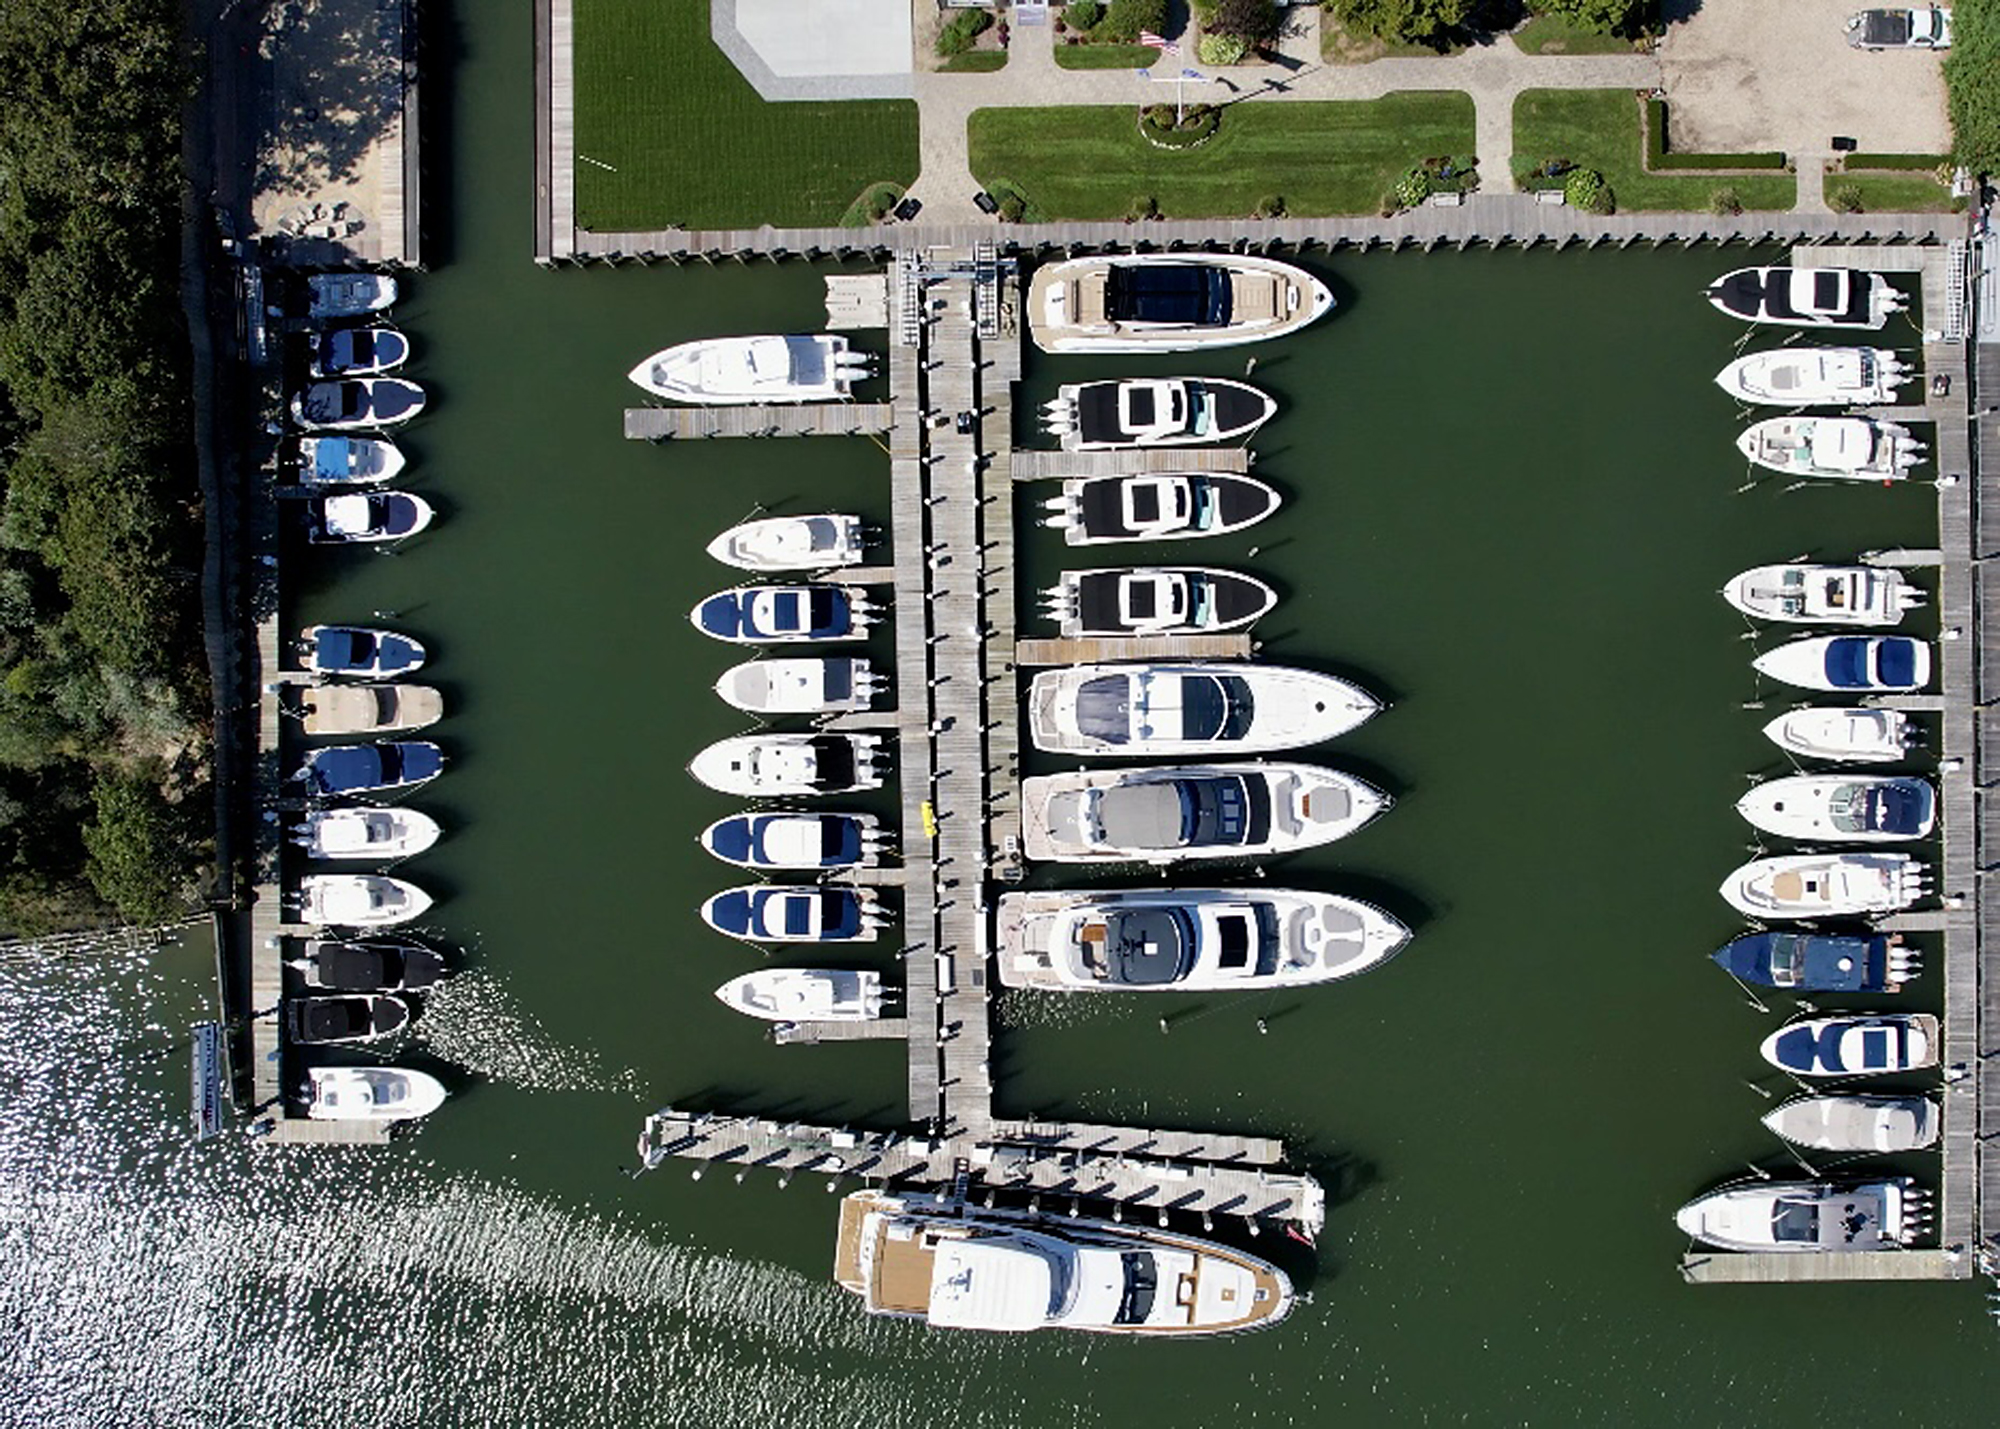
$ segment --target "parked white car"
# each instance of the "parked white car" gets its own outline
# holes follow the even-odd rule
[[[1851,17],[1846,25],[1850,46],[1866,49],[1914,49],[1941,50],[1950,47],[1952,35],[1952,9],[1933,5],[1908,9],[1899,8],[1866,10]]]

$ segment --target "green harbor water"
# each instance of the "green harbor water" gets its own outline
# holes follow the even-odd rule
[[[530,262],[530,34],[516,7],[459,7],[430,49],[446,99],[426,135],[434,265],[399,308],[432,409],[402,440],[438,523],[396,555],[300,559],[293,622],[386,613],[432,646],[451,769],[417,799],[448,835],[406,871],[440,898],[431,926],[467,957],[395,1056],[441,1073],[457,1094],[415,1137],[370,1152],[185,1144],[185,1030],[213,986],[208,951],[0,967],[0,1081],[15,1090],[0,1125],[0,1425],[1421,1425],[1992,1424],[2000,1349],[1976,1284],[1694,1289],[1679,1282],[1674,1207],[1750,1163],[1782,1170],[1755,1044],[1793,1004],[1758,1013],[1704,955],[1741,926],[1714,890],[1751,841],[1731,807],[1749,775],[1781,764],[1757,730],[1790,696],[1753,683],[1743,623],[1714,592],[1745,565],[1936,539],[1929,487],[1750,488],[1732,445],[1740,414],[1709,382],[1743,335],[1698,295],[1738,254],[1672,251],[1317,257],[1341,308],[1302,338],[1252,351],[1282,414],[1257,440],[1257,470],[1289,499],[1257,530],[1177,555],[1256,571],[1284,593],[1260,631],[1266,657],[1347,673],[1394,702],[1387,714],[1312,757],[1376,780],[1398,807],[1346,843],[1269,865],[1267,879],[1374,896],[1417,929],[1407,951],[1364,979],[1308,993],[1215,1000],[1002,1000],[994,1064],[1002,1111],[1282,1134],[1333,1193],[1317,1252],[1264,1236],[1312,1298],[1273,1333],[1179,1345],[939,1334],[868,1319],[828,1280],[836,1201],[816,1178],[625,1176],[642,1114],[667,1102],[890,1127],[903,1117],[899,1044],[780,1048],[709,995],[758,956],[700,927],[695,905],[734,878],[692,839],[736,803],[695,787],[683,766],[704,743],[747,728],[707,687],[739,654],[693,634],[684,612],[731,578],[701,548],[750,510],[854,509],[887,524],[887,457],[866,439],[641,445],[620,440],[626,369],[650,350],[702,335],[815,327],[825,266],[536,270]],[[1031,362],[1022,410],[1066,380],[1131,371],[1243,374],[1244,351],[1196,360]],[[1022,550],[1023,621],[1065,554],[1041,531]],[[1906,1001],[1935,1007],[1934,973]]]

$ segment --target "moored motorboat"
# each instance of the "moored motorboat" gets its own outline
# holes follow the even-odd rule
[[[1226,534],[1248,528],[1273,513],[1281,503],[1278,493],[1264,482],[1245,476],[1221,473],[1170,473],[1065,479],[1060,496],[1043,501],[1043,525],[1061,530],[1069,546],[1135,541],[1186,539]]]
[[[1921,689],[1931,678],[1931,649],[1927,642],[1900,636],[1822,636],[1797,639],[1769,650],[1753,659],[1753,668],[1766,676],[1797,687],[1838,692],[1861,691],[1908,691]]]
[[[404,539],[427,528],[434,516],[433,508],[421,497],[402,491],[371,491],[310,498],[305,502],[308,540],[317,544],[377,543]]]
[[[301,879],[297,903],[301,921],[314,925],[344,927],[385,926],[414,920],[429,909],[433,901],[425,891],[408,881],[375,874],[310,874]]]
[[[299,482],[309,485],[379,484],[399,474],[406,464],[404,456],[394,443],[386,438],[339,434],[301,437],[298,443],[299,458],[296,470]]]
[[[1746,321],[1804,327],[1882,329],[1891,316],[1906,309],[1909,298],[1880,273],[1841,267],[1747,267],[1726,274],[1710,285],[1706,295],[1717,310]]]
[[[294,777],[305,782],[309,796],[322,797],[414,787],[437,777],[444,769],[444,752],[430,741],[393,741],[317,748],[308,754]]]
[[[878,614],[878,607],[857,588],[834,584],[750,585],[726,590],[704,599],[690,613],[690,621],[697,629],[717,640],[746,644],[862,640]]]
[[[415,809],[361,807],[309,810],[292,839],[311,859],[397,861],[424,851],[436,843],[442,832],[435,820]]]
[[[736,708],[760,714],[806,714],[865,711],[888,683],[865,659],[808,657],[751,660],[732,667],[720,676],[713,687],[720,698]]]
[[[307,1116],[316,1120],[398,1121],[420,1118],[436,1110],[446,1099],[446,1089],[435,1078],[421,1072],[391,1067],[314,1067],[308,1069]]]
[[[1791,407],[1893,404],[1898,387],[1912,375],[1912,369],[1891,350],[1875,348],[1789,347],[1749,354],[1731,363],[1717,375],[1716,383],[1737,399],[1751,403]]]
[[[718,535],[707,547],[708,554],[722,563],[742,569],[760,571],[815,570],[857,565],[863,558],[866,541],[860,516],[839,514],[812,515],[767,517],[741,523]]]
[[[1754,860],[1735,869],[1719,888],[1724,899],[1748,917],[1767,919],[1799,919],[1888,913],[1905,908],[1922,898],[1929,888],[1924,865],[1906,853],[1860,853],[1787,855]]]
[[[1723,597],[1738,610],[1754,618],[1787,623],[1863,626],[1887,626],[1899,623],[1906,613],[1925,604],[1927,594],[1895,569],[1865,565],[1778,564],[1751,568],[1735,576],[1722,588]]]
[[[1778,836],[1806,841],[1845,842],[1886,842],[1923,838],[1932,831],[1937,803],[1933,786],[1923,778],[1842,774],[1801,774],[1769,780],[1755,786],[1735,805],[1738,812],[1755,827]]]
[[[1787,1181],[1760,1179],[1712,1191],[1678,1210],[1675,1224],[1692,1238],[1726,1250],[1756,1252],[1847,1253],[1898,1249],[1927,1232],[1930,1222],[1926,1193],[1907,1177],[1864,1181]]]
[[[1921,954],[1904,944],[1899,935],[1874,934],[1863,936],[1830,935],[1785,931],[1766,931],[1739,936],[1710,955],[1720,967],[1745,983],[1801,992],[1893,993],[1901,991],[1903,984],[1919,975]]]
[[[877,735],[764,733],[727,738],[709,746],[693,758],[688,771],[699,782],[720,792],[751,797],[835,794],[880,787],[888,756],[883,738]]]
[[[1794,415],[1764,419],[1747,428],[1738,439],[1738,448],[1753,463],[1794,477],[1878,481],[1899,480],[1922,459],[1926,449],[1901,423],[1856,416]]]
[[[838,401],[849,397],[852,383],[868,375],[870,358],[852,350],[847,338],[832,334],[803,335],[764,335],[697,340],[664,349],[641,361],[628,375],[631,381],[655,395],[683,403],[709,405]]]
[[[1798,1019],[1771,1033],[1760,1045],[1760,1054],[1772,1065],[1798,1076],[1835,1077],[1888,1074],[1922,1070],[1935,1066],[1940,1060],[1940,1022],[1931,1014],[1889,1013],[1864,1015],[1838,1015]]]
[[[386,994],[310,996],[287,999],[286,1020],[293,1041],[303,1044],[323,1044],[367,1041],[389,1035],[403,1028],[409,1022],[409,1006],[401,998]]]
[[[328,329],[315,334],[311,341],[310,374],[319,378],[372,375],[391,371],[401,366],[408,358],[410,351],[408,339],[393,327],[383,324],[372,324],[365,326]]]
[[[427,656],[424,646],[413,638],[387,630],[357,626],[317,624],[304,628],[299,644],[300,655],[314,673],[353,676],[366,679],[381,679],[410,672],[422,666]]]
[[[783,870],[823,870],[876,866],[888,841],[879,819],[872,814],[798,811],[739,814],[715,821],[698,838],[705,850],[722,861],[748,868]]]
[[[1813,1095],[1795,1098],[1780,1105],[1761,1119],[1764,1126],[1788,1142],[1819,1151],[1891,1153],[1922,1149],[1935,1143],[1940,1133],[1939,1107],[1931,1098],[1920,1096]]]
[[[875,1020],[882,1015],[883,999],[881,975],[875,972],[832,969],[774,968],[744,974],[716,988],[715,994],[726,1006],[747,1015],[775,1022],[854,1022]]]
[[[725,890],[712,896],[701,906],[700,917],[712,929],[747,942],[871,942],[891,920],[882,910],[879,894],[873,888],[818,884],[806,886],[755,884]]]
[[[296,687],[297,712],[301,717],[303,731],[309,735],[348,735],[407,731],[426,727],[443,717],[442,693],[430,686],[389,683],[360,685],[322,684]]]
[[[1060,386],[1057,397],[1042,407],[1043,429],[1059,438],[1064,450],[1083,451],[1204,444],[1215,445],[1245,439],[1276,412],[1276,402],[1260,390],[1240,381],[1186,377],[1111,380]]]
[[[1208,567],[1152,567],[1144,568],[1105,568],[1066,572],[1042,597],[1042,614],[1058,623],[1063,637],[1222,633],[1252,624],[1277,604],[1277,593],[1267,584],[1243,573]]]
[[[399,992],[424,990],[434,985],[445,974],[444,958],[433,948],[411,939],[391,936],[340,941],[317,939],[306,941],[302,956],[289,962],[308,987],[347,992]]]
[[[1329,740],[1360,725],[1382,709],[1380,702],[1351,682],[1318,672],[1244,661],[1084,665],[1037,672],[1028,692],[1028,725],[1034,747],[1046,752],[1146,757],[1257,753],[1296,748]]]
[[[289,408],[296,424],[307,430],[345,430],[396,425],[412,419],[423,410],[426,400],[422,387],[401,378],[378,377],[329,380],[312,383],[293,397]]]
[[[1765,735],[1787,752],[1807,758],[1839,762],[1894,762],[1904,758],[1917,733],[1909,716],[1902,711],[1867,707],[1809,707],[1789,711],[1763,725]]]
[[[308,318],[327,319],[360,316],[388,308],[397,300],[398,287],[395,279],[389,275],[353,272],[308,275],[306,279]]]
[[[1026,300],[1032,340],[1046,353],[1134,353],[1184,351],[1249,343],[1295,332],[1322,317],[1335,303],[1326,285],[1295,266],[1271,259],[1246,255],[1153,253],[1091,256],[1042,265],[1032,274]]]

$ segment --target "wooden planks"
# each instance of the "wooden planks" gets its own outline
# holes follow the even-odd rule
[[[1144,474],[1196,472],[1243,474],[1248,472],[1253,456],[1247,447],[1207,448],[1180,448],[1082,452],[1023,449],[1011,453],[1012,476],[1021,481]]]
[[[624,409],[623,435],[628,439],[657,441],[679,438],[818,436],[851,436],[886,433],[895,422],[894,404],[820,403],[710,407],[641,407]]]
[[[1057,638],[1019,640],[1015,647],[1015,662],[1021,666],[1059,666],[1126,660],[1164,661],[1202,659],[1248,659],[1255,648],[1248,633],[1210,635]]]

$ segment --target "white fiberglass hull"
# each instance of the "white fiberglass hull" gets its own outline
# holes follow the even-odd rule
[[[446,1089],[434,1078],[424,1073],[392,1067],[312,1067],[307,1070],[309,1090],[306,1115],[315,1120],[386,1122],[415,1119],[432,1113],[446,1101]]]
[[[772,517],[741,523],[718,536],[706,547],[709,555],[722,563],[746,570],[765,572],[825,569],[855,565],[863,559],[865,543],[863,525],[859,516],[840,514]]]
[[[1896,570],[1884,567],[1787,564],[1752,568],[1732,578],[1721,591],[1727,601],[1739,611],[1754,618],[1775,622],[1862,627],[1888,627],[1899,623],[1910,610],[1923,606],[1926,594]]]
[[[1882,763],[1903,760],[1915,735],[1908,716],[1902,711],[1866,707],[1850,708],[1813,707],[1788,712],[1765,724],[1763,733],[1781,748],[1800,757],[1835,762]]]
[[[298,841],[308,857],[327,860],[365,860],[381,862],[407,858],[427,850],[437,842],[442,832],[435,820],[415,809],[355,807],[314,811],[307,816]]]
[[[300,920],[313,925],[348,927],[387,926],[411,921],[423,915],[432,905],[430,894],[408,881],[378,875],[322,874],[302,878],[298,897]]]
[[[1815,1150],[1890,1153],[1922,1149],[1935,1144],[1941,1128],[1937,1104],[1925,1096],[1899,1097],[1830,1095],[1794,1098],[1762,1117],[1762,1125],[1786,1141]]]
[[[1744,1252],[1836,1253],[1893,1249],[1912,1241],[1929,1225],[1925,1194],[1906,1178],[1887,1181],[1836,1184],[1764,1180],[1713,1192],[1679,1209],[1675,1218],[1677,1226],[1692,1238],[1723,1249]]]
[[[1806,842],[1885,843],[1927,837],[1934,827],[1936,802],[1933,788],[1922,779],[1863,775],[1811,774],[1781,777],[1755,785],[1736,805],[1737,812],[1754,827],[1777,836]],[[1896,798],[1901,806],[1886,823],[1869,824],[1857,816],[1856,804],[1871,794]]]
[[[702,340],[664,349],[636,365],[628,375],[632,382],[657,396],[687,404],[706,405],[823,402],[846,400],[854,381],[867,374],[867,357],[852,352],[846,337],[818,333],[814,335],[770,335]]]
[[[1296,266],[1267,258],[1228,254],[1138,254],[1088,257],[1041,265],[1032,275],[1026,300],[1032,340],[1048,353],[1156,353],[1190,351],[1246,344],[1299,331],[1332,310],[1335,300],[1325,285]],[[1230,289],[1229,317],[1218,324],[1171,315],[1151,317],[1142,312],[1121,312],[1108,293],[1114,268],[1219,271],[1226,275]]]
[[[875,1020],[882,1016],[883,996],[880,973],[869,971],[783,968],[762,970],[740,976],[717,988],[715,995],[727,1006],[746,1015],[774,1022],[861,1022]]]
[[[1907,670],[1899,668],[1894,679],[1887,677],[1877,654],[1870,653],[1847,673],[1828,672],[1832,641],[1868,639],[1872,651],[1880,641],[1866,637],[1821,636],[1798,639],[1764,652],[1752,662],[1754,669],[1770,678],[1801,688],[1841,693],[1919,690],[1929,683],[1931,674],[1931,650],[1927,642],[1906,641]]]
[[[1922,458],[1926,449],[1902,424],[1864,417],[1799,415],[1774,417],[1753,424],[1738,437],[1738,448],[1751,463],[1797,478],[1880,481],[1901,480]]]
[[[761,734],[727,738],[702,750],[688,766],[695,780],[719,792],[748,797],[833,794],[880,787],[887,757],[881,737],[872,735]]]
[[[1737,399],[1750,403],[1791,407],[1850,405],[1883,405],[1895,402],[1898,387],[1911,376],[1911,369],[1894,353],[1886,349],[1793,347],[1749,354],[1728,365],[1716,378],[1717,384]]]
[[[1884,914],[1907,908],[1923,897],[1929,888],[1924,864],[1904,853],[1850,853],[1835,855],[1807,854],[1759,859],[1739,867],[1719,886],[1722,897],[1740,912],[1754,919],[1797,919]]]
[[[1350,682],[1319,672],[1245,662],[1191,662],[1183,664],[1100,664],[1044,671],[1035,674],[1028,695],[1029,731],[1035,747],[1046,752],[1139,758],[1208,756],[1259,753],[1299,748],[1333,739],[1361,725],[1381,710],[1380,701]]]
[[[807,657],[751,660],[733,667],[720,676],[714,686],[717,695],[735,708],[758,714],[807,714],[865,711],[888,682],[875,674],[868,661],[861,659]]]

